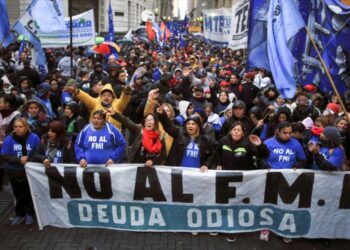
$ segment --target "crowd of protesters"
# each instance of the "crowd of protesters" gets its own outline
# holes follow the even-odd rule
[[[210,46],[197,39],[189,39],[186,48],[171,48],[166,46],[160,49],[140,41],[123,45],[120,54],[107,56],[89,53],[88,48],[45,49],[48,73],[42,79],[31,59],[31,49],[26,49],[20,53],[18,43],[0,51],[0,142],[1,150],[0,183],[1,189],[4,173],[8,174],[16,201],[16,209],[12,224],[18,224],[25,220],[26,224],[32,224],[34,211],[26,178],[24,166],[27,162],[39,162],[48,168],[53,163],[76,163],[85,168],[92,164],[141,163],[148,167],[156,165],[177,166],[197,168],[203,173],[209,169],[224,170],[285,169],[301,168],[328,171],[343,171],[349,169],[350,149],[350,134],[349,121],[336,96],[319,92],[315,84],[298,85],[294,99],[286,100],[278,93],[271,75],[265,69],[257,68],[246,70],[244,52]],[[342,96],[346,107],[350,108],[350,89]],[[263,240],[269,240],[269,231],[264,230],[259,237]],[[228,235],[228,240],[235,241],[235,235]],[[73,69],[70,60],[73,56]]]

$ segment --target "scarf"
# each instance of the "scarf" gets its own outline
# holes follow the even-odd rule
[[[312,134],[317,135],[315,136],[320,136],[324,129],[325,128],[314,126],[312,126],[311,130]]]
[[[48,140],[47,141],[47,155],[51,163],[54,159],[57,153],[57,145],[56,141]]]
[[[14,140],[19,143],[22,147],[22,156],[27,156],[28,151],[27,153],[26,142],[27,138],[29,135],[29,133],[27,133],[23,136],[19,136],[14,133],[12,135]]]
[[[143,132],[142,144],[144,148],[148,153],[155,154],[159,154],[162,148],[162,144],[160,139],[160,135],[158,131],[151,130],[147,130],[144,128],[143,127],[142,134]]]

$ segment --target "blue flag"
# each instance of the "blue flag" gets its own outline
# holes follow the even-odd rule
[[[19,34],[23,35],[32,44],[34,49],[35,49],[36,55],[36,63],[41,74],[42,79],[47,72],[46,65],[46,59],[45,54],[42,48],[41,43],[39,39],[35,34],[36,31],[34,27],[30,25],[33,21],[30,11],[30,5],[26,10],[21,18],[17,21],[13,27],[14,30]]]
[[[312,37],[319,49],[327,67],[340,94],[343,94],[346,90],[350,88],[350,57],[348,51],[350,51],[349,35],[350,33],[350,5],[340,0],[312,0],[308,1],[298,0],[279,1],[283,5],[293,5],[288,9],[289,20],[294,21],[299,19],[300,14],[311,33]],[[294,59],[290,57],[290,62],[297,61],[296,67],[297,73],[293,70],[295,82],[304,85],[313,83],[324,93],[329,93],[333,91],[331,86],[310,39],[304,30],[300,30],[296,35],[289,39],[287,49],[287,55],[293,55]],[[248,68],[257,67],[261,67],[271,71],[273,74],[272,67],[269,62],[268,47],[268,25],[269,11],[271,0],[255,0],[250,2],[251,6],[249,15]],[[274,76],[277,86],[282,83],[276,79],[284,72],[280,71],[276,78],[275,73]],[[297,21],[293,25],[300,23]]]
[[[106,39],[106,41],[114,41],[114,28],[113,17],[113,13],[111,5],[111,1],[109,1],[108,14],[108,25],[109,23],[108,33]]]
[[[0,44],[1,44],[5,47],[9,46],[8,45],[13,39],[12,35],[10,31],[10,27],[8,14],[6,4],[6,0],[0,0]]]
[[[288,45],[289,41],[305,26],[304,22],[298,10],[295,6],[292,0],[271,0],[270,3],[267,20],[267,48],[268,60],[270,67],[270,69],[273,75],[277,89],[283,98],[293,98],[296,90],[296,77],[297,79],[296,65],[297,61],[294,57]]]

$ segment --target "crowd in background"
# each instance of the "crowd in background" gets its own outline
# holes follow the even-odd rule
[[[48,73],[43,77],[33,63],[30,48],[20,52],[18,43],[0,51],[0,142],[1,150],[0,183],[1,189],[4,173],[8,175],[16,201],[16,216],[11,223],[18,224],[25,220],[27,224],[33,223],[33,207],[24,168],[26,162],[41,162],[48,168],[54,163],[76,163],[85,168],[92,164],[141,163],[148,167],[156,165],[177,166],[197,168],[204,173],[209,169],[224,170],[287,169],[300,168],[329,171],[343,171],[349,169],[350,149],[350,133],[349,122],[336,94],[320,93],[316,84],[298,85],[294,99],[286,100],[277,92],[272,75],[263,68],[245,69],[245,51],[233,51],[227,48],[216,48],[196,39],[189,39],[186,48],[174,48],[166,46],[160,49],[141,41],[123,45],[119,54],[106,56],[92,53],[86,48],[45,49]],[[348,111],[350,106],[350,89],[342,97]],[[265,229],[259,237],[263,240],[268,240],[269,232]],[[234,241],[234,235],[229,235],[227,239]]]

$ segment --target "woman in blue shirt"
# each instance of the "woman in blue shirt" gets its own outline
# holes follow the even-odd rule
[[[281,122],[277,128],[275,136],[269,139],[264,142],[270,152],[270,154],[267,160],[268,167],[272,169],[283,169],[302,168],[304,163],[306,159],[305,153],[303,148],[299,141],[292,136],[292,128],[290,122]]]
[[[270,154],[267,160],[267,167],[273,169],[283,169],[302,168],[306,160],[305,152],[302,146],[299,141],[292,136],[292,128],[291,123],[287,122],[281,122],[278,126],[276,130],[276,135],[269,139],[264,142],[269,150]],[[260,239],[265,241],[269,241],[269,230],[263,230],[260,235]],[[290,238],[283,238],[284,242],[289,243],[292,241]]]
[[[103,164],[108,165],[120,162],[123,157],[126,145],[126,141],[121,133],[115,126],[108,122],[106,122],[106,114],[102,110],[98,110],[93,113],[92,119],[92,123],[88,124],[84,128],[79,134],[76,140],[75,145],[75,150],[76,158],[80,166],[84,168],[87,167],[87,164]]]
[[[12,225],[20,224],[25,219],[27,224],[32,224],[34,211],[30,190],[26,177],[24,165],[32,159],[34,152],[40,143],[39,137],[35,134],[30,132],[29,125],[25,118],[19,118],[15,120],[13,133],[7,136],[4,141],[1,151],[2,158],[6,164],[11,185],[16,200],[15,211],[16,216],[12,221]]]

